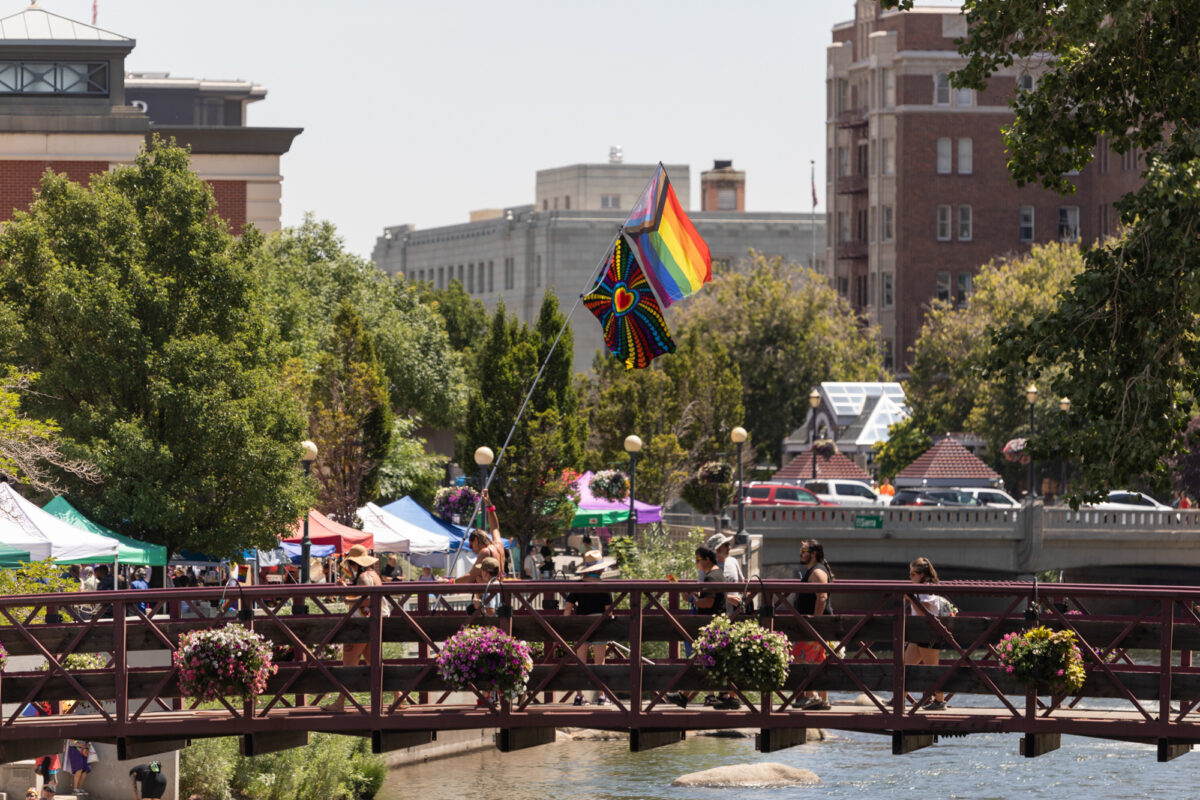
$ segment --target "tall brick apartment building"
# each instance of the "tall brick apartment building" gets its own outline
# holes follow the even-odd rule
[[[1013,92],[1035,85],[1038,63],[1016,64],[994,76],[984,92],[952,88],[947,75],[964,64],[954,41],[966,33],[965,19],[956,8],[920,7],[908,12],[883,11],[875,0],[856,0],[854,20],[835,25],[828,53],[827,168],[828,223],[826,261],[837,289],[867,320],[880,326],[882,348],[888,367],[904,373],[926,311],[934,298],[963,303],[970,294],[974,275],[989,259],[1059,239],[1093,241],[1115,233],[1114,201],[1141,183],[1137,154],[1119,156],[1101,142],[1095,159],[1075,180],[1077,193],[1065,197],[1030,185],[1019,189],[1008,174],[1000,127],[1014,119],[1008,104]]]
[[[265,88],[249,82],[181,79],[162,74],[126,75],[124,63],[136,42],[132,39],[45,11],[33,4],[16,14],[0,19],[0,222],[10,218],[15,210],[27,208],[47,167],[82,182],[117,165],[130,163],[149,137],[156,133],[191,147],[193,170],[213,187],[219,212],[235,231],[249,221],[265,232],[279,229],[281,188],[280,160],[301,128],[246,127],[245,106],[266,96]]]

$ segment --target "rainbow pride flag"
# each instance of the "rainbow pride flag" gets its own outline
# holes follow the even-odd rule
[[[711,279],[711,256],[707,245],[697,232],[680,205],[661,162],[652,180],[636,203],[623,228],[623,233],[663,308],[695,292]]]

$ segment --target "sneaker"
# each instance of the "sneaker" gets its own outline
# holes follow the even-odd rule
[[[810,706],[820,701],[818,697],[808,697],[802,696],[794,700],[792,704],[793,708],[800,709],[806,709]]]
[[[816,699],[816,701],[806,705],[803,710],[812,711],[827,711],[831,710],[830,704],[826,701]]]
[[[740,701],[735,697],[730,696],[726,697],[718,698],[717,702],[712,707],[717,710],[735,710],[741,707]]]
[[[596,705],[607,705],[609,701],[607,696],[603,695],[600,695],[595,702]]]
[[[928,711],[938,711],[943,710],[947,707],[947,703],[943,701],[937,701],[935,700],[925,705],[924,709]]]
[[[682,708],[686,708],[688,702],[686,696],[679,692],[669,692],[663,696],[663,699]]]
[[[705,706],[714,706],[718,703],[720,698],[713,694],[709,694],[704,697],[703,704]]]
[[[585,700],[581,695],[577,695],[574,699],[573,706],[581,706],[585,705]]]

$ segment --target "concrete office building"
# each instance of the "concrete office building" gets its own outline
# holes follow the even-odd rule
[[[565,312],[586,289],[630,207],[657,167],[622,163],[617,154],[610,163],[577,165],[537,171],[533,204],[472,212],[467,223],[420,230],[410,225],[389,226],[377,240],[372,258],[384,271],[444,287],[456,278],[491,310],[501,301],[527,323],[535,320],[545,292],[555,291]],[[702,176],[702,197],[710,193],[720,210],[690,211],[690,171],[688,165],[666,165],[677,196],[710,249],[715,269],[736,265],[752,249],[796,263],[810,264],[814,241],[824,241],[824,215],[745,211],[745,174],[732,170],[732,162],[718,162],[716,167]],[[589,370],[596,351],[604,347],[598,323],[582,306],[573,317],[575,370]]]
[[[191,148],[193,170],[212,185],[219,212],[236,232],[248,221],[267,233],[279,229],[281,188],[280,160],[301,128],[246,127],[245,106],[266,96],[265,88],[246,81],[216,81],[173,78],[167,73],[125,74],[125,60],[137,42],[131,38],[60,16],[33,5],[0,20],[0,191],[0,221],[9,219],[15,210],[27,208],[47,167],[85,184],[93,175],[133,161],[140,148],[156,133]]]
[[[827,192],[829,211],[826,252],[834,285],[868,321],[879,325],[886,366],[903,374],[930,302],[935,299],[965,304],[978,268],[994,257],[1025,251],[1034,243],[1099,239],[1115,233],[1114,200],[1140,184],[1138,154],[1114,155],[1102,141],[1095,160],[1074,179],[1078,192],[1065,197],[1033,186],[1018,188],[1008,173],[1000,128],[1014,119],[1009,103],[1014,92],[1034,87],[1039,72],[1037,63],[1016,64],[995,74],[983,92],[951,87],[948,74],[964,64],[954,41],[966,33],[965,17],[954,7],[918,7],[909,12],[883,11],[875,0],[855,0],[855,19],[835,26],[828,51]]]

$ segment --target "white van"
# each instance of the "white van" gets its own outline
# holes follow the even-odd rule
[[[819,479],[815,480],[805,480],[802,485],[822,500],[840,505],[876,506],[888,504],[889,499],[878,495],[869,485],[862,481],[843,479]]]

